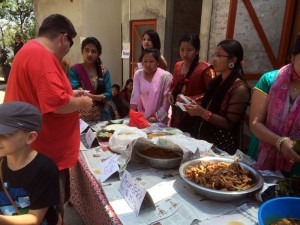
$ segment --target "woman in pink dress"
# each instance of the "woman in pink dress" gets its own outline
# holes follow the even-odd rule
[[[151,48],[149,49],[145,49],[142,54],[142,60],[143,68],[136,71],[134,75],[133,90],[130,103],[130,109],[142,112],[144,116],[148,121],[152,123],[157,122],[161,122],[166,123],[167,121],[168,110],[170,106],[167,97],[171,85],[172,79],[172,75],[168,72],[158,67],[160,55],[159,50]]]

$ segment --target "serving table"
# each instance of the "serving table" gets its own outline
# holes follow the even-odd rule
[[[137,158],[132,159],[125,169],[145,188],[155,204],[155,208],[147,207],[141,209],[138,215],[135,215],[119,191],[120,183],[119,176],[113,176],[101,184],[97,175],[99,168],[97,162],[99,155],[113,155],[104,145],[104,148],[98,147],[86,149],[80,153],[78,163],[70,172],[71,192],[71,196],[70,201],[82,217],[87,225],[104,225],[113,224],[117,225],[122,224],[127,225],[137,224],[141,225],[146,224],[164,225],[181,224],[193,225],[220,224],[230,224],[236,222],[246,225],[258,224],[257,219],[257,215],[259,203],[249,198],[245,198],[231,202],[219,202],[211,200],[199,195],[188,185],[181,179],[178,169],[172,170],[161,170],[150,167]]]

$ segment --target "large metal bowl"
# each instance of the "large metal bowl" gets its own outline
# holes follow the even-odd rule
[[[179,167],[182,160],[182,156],[179,156],[175,158],[155,158],[147,156],[141,153],[143,151],[141,150],[137,150],[136,153],[139,157],[149,165],[154,168],[161,169],[172,169],[177,168]]]
[[[201,158],[183,163],[180,167],[179,170],[180,175],[184,181],[193,187],[196,192],[210,199],[218,201],[231,201],[239,199],[245,197],[249,194],[261,188],[264,182],[263,178],[258,171],[253,168],[252,167],[240,162],[239,163],[241,167],[247,169],[251,172],[252,176],[252,177],[255,181],[255,185],[249,189],[241,191],[223,191],[207,188],[204,187],[195,183],[189,179],[185,176],[185,171],[188,166],[192,166],[200,161],[225,162],[230,162],[230,163],[234,162],[234,160],[225,158],[211,157],[203,157],[205,158]]]

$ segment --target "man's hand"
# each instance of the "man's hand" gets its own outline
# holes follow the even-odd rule
[[[93,103],[93,101],[90,97],[86,96],[81,96],[80,99],[81,101],[80,102],[81,110],[87,111],[91,110]]]

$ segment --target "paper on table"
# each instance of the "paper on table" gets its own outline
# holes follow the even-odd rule
[[[85,136],[88,147],[89,148],[91,148],[92,145],[94,140],[96,139],[96,133],[94,132],[93,131],[91,128],[89,128],[86,134],[86,136]]]
[[[146,191],[136,180],[135,181],[127,170],[125,170],[122,176],[119,190],[121,194],[122,194],[126,201],[133,210],[136,215],[138,215],[143,201],[146,194]]]
[[[118,164],[117,163],[118,157],[115,153],[113,156],[109,158],[102,162],[102,172],[100,176],[100,181],[103,182],[107,179],[113,174],[119,170]]]
[[[84,121],[81,119],[80,120],[80,133],[82,133],[85,129],[86,131],[86,129],[89,125]]]
[[[257,222],[258,208],[252,207],[249,208],[247,204],[243,204],[234,211],[228,214],[224,215],[200,222],[196,223],[193,223],[193,225],[202,225],[221,224],[237,224],[250,225],[257,224]]]

